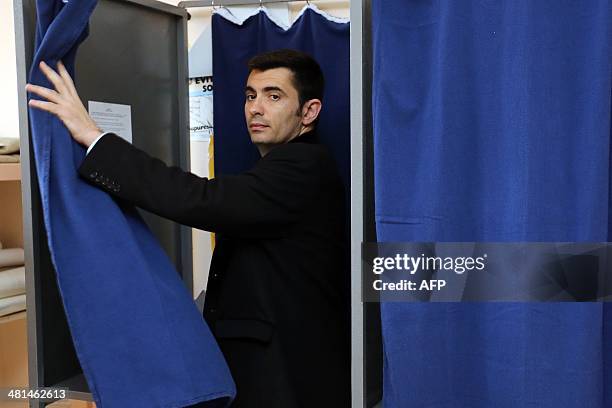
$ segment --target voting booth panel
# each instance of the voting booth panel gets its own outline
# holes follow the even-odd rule
[[[90,34],[78,50],[76,65],[76,86],[84,103],[91,102],[125,105],[124,110],[130,109],[132,144],[171,165],[189,168],[189,156],[186,58],[186,13],[178,7],[171,12],[152,5],[144,6],[135,2],[104,0],[99,2],[90,20]],[[153,231],[178,270],[185,274],[190,268],[191,250],[186,246],[191,240],[177,224],[148,213],[142,212],[147,224]]]
[[[104,130],[114,130],[140,148],[170,165],[189,169],[189,138],[188,129],[186,13],[184,9],[153,1],[100,0],[90,20],[89,35],[81,45],[77,54],[75,83],[84,104]],[[25,218],[24,223],[24,246],[30,249],[27,261],[32,272],[27,279],[29,371],[30,387],[67,387],[69,398],[92,400],[77,357],[67,323],[47,242],[27,116],[24,111],[20,111]],[[192,262],[190,229],[141,210],[141,214],[190,290],[192,283]],[[23,88],[32,61],[36,22],[35,0],[15,0],[15,13],[19,86]],[[28,103],[22,98],[20,108]]]

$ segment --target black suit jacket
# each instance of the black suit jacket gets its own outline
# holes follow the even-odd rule
[[[237,397],[233,407],[331,407],[350,407],[350,353],[349,286],[343,188],[333,160],[326,148],[318,144],[314,133],[306,133],[286,144],[275,147],[249,171],[240,175],[224,175],[211,179],[202,178],[176,167],[170,167],[112,134],[103,136],[78,168],[81,176],[119,199],[182,224],[218,233],[212,261],[206,295],[204,315],[225,356],[237,386]]]

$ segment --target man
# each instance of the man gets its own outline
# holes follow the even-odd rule
[[[262,157],[250,171],[236,176],[222,176],[209,180],[164,164],[111,133],[102,134],[81,103],[71,78],[60,62],[57,72],[41,62],[41,68],[56,90],[28,85],[27,90],[47,100],[30,100],[30,106],[51,112],[61,119],[76,141],[90,148],[78,171],[86,180],[117,198],[182,224],[218,233],[209,277],[204,314],[225,356],[237,386],[237,396],[233,407],[350,407],[349,276],[345,261],[344,206],[342,185],[329,152],[317,142],[315,127],[322,105],[324,82],[321,69],[311,57],[293,50],[279,50],[254,57],[249,63],[249,74],[245,90],[245,116],[250,136]]]

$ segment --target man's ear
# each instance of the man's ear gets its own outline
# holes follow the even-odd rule
[[[302,110],[302,123],[304,126],[308,126],[312,124],[318,117],[322,107],[322,102],[318,99],[311,99],[304,103]]]

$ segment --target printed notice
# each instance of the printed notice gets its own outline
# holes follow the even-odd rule
[[[189,98],[190,120],[190,139],[196,141],[209,141],[213,133],[213,81],[211,76],[195,77],[189,79]]]
[[[88,101],[88,106],[89,114],[103,132],[112,132],[116,134],[132,144],[131,105],[126,105],[92,101]]]

